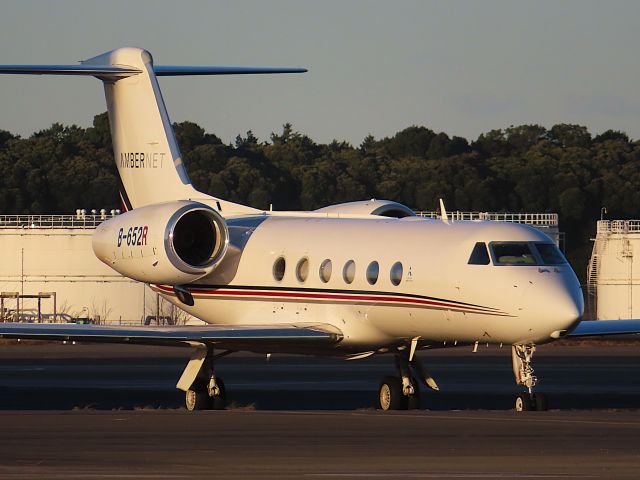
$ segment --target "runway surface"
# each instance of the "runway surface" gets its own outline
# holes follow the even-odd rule
[[[321,478],[639,478],[640,466],[640,347],[547,347],[539,349],[535,364],[541,388],[550,395],[552,412],[511,412],[515,392],[508,349],[434,351],[420,354],[444,391],[422,393],[425,410],[391,413],[374,410],[378,380],[392,371],[391,358],[382,357],[356,362],[288,356],[273,357],[269,363],[259,356],[228,357],[217,366],[229,390],[230,410],[190,413],[181,408],[182,396],[173,386],[189,354],[185,349],[65,345],[0,346],[0,479],[46,478],[236,478],[241,479]]]
[[[519,478],[638,478],[639,464],[640,414],[605,412],[532,412],[522,415],[511,412],[408,412],[391,414],[373,411],[321,412],[268,412],[235,410],[192,414],[182,411],[129,412],[0,413],[3,433],[0,437],[0,479],[44,478],[55,479],[150,478],[325,479],[348,478]]]
[[[178,408],[182,406],[183,394],[174,387],[189,356],[189,348],[52,344],[48,345],[0,345],[0,410],[14,409],[27,410],[89,408],[93,409]],[[229,403],[264,410],[349,410],[376,407],[377,389],[382,376],[393,374],[393,357],[382,356],[356,361],[295,356],[272,356],[268,363],[263,355],[230,355],[217,363],[217,372],[226,384]],[[537,389],[550,395],[550,408],[571,409],[614,408],[640,408],[640,345],[622,347],[539,347],[533,362],[540,382]],[[480,348],[476,354],[467,348],[421,352],[420,356],[440,386],[440,392],[422,390],[423,407],[432,410],[486,409],[507,410],[512,408],[513,400],[519,389],[514,383],[509,348]]]

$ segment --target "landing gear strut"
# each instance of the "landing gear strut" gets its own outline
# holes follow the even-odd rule
[[[225,409],[226,401],[226,392],[224,384],[221,378],[216,376],[214,366],[216,360],[233,352],[226,351],[214,356],[214,350],[212,345],[199,347],[194,353],[182,376],[178,382],[177,387],[185,391],[185,405],[188,411],[211,409],[220,410]]]
[[[434,390],[438,390],[438,386],[418,358],[413,355],[413,359],[408,351],[403,351],[395,355],[395,363],[398,376],[388,376],[383,378],[379,388],[379,405],[382,410],[411,410],[420,408],[420,393],[418,380],[412,374],[411,367],[423,383]]]
[[[544,411],[548,410],[548,405],[547,396],[543,393],[537,392],[533,393],[533,388],[537,383],[537,378],[534,374],[534,370],[531,364],[533,355],[536,349],[535,345],[512,345],[512,360],[514,376],[517,384],[526,388],[527,392],[521,393],[516,397],[515,406],[515,411],[529,411],[531,410]]]

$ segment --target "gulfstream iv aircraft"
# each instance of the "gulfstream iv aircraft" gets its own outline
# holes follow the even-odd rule
[[[149,52],[136,48],[121,48],[74,65],[0,65],[0,74],[92,75],[103,82],[116,162],[122,184],[122,199],[129,211],[103,222],[92,237],[96,257],[122,275],[147,284],[172,303],[207,323],[203,326],[161,327],[121,327],[51,324],[0,324],[1,337],[196,346],[195,350],[176,386],[185,391],[187,409],[224,408],[225,389],[213,366],[223,356],[241,350],[263,353],[293,353],[358,359],[383,353],[395,357],[396,375],[383,378],[378,392],[381,409],[418,408],[420,383],[437,391],[438,385],[415,353],[421,350],[459,345],[502,344],[511,346],[515,379],[524,391],[516,398],[516,410],[546,409],[546,396],[532,390],[536,382],[531,361],[536,345],[569,336],[638,332],[638,322],[581,322],[584,302],[576,275],[554,243],[545,234],[521,224],[449,220],[444,209],[441,221],[418,218],[408,207],[394,202],[373,200],[335,205],[310,212],[268,212],[212,197],[195,190],[187,175],[156,77],[164,75],[200,75],[301,73],[305,69],[233,67],[155,66]]]

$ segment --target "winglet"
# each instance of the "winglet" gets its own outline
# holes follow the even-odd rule
[[[441,216],[441,219],[444,223],[449,224],[449,220],[447,212],[445,208],[444,202],[442,198],[439,199],[439,200]]]

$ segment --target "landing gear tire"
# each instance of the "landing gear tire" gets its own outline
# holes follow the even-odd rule
[[[421,401],[419,385],[418,380],[413,377],[412,382],[414,389],[414,394],[410,395],[406,397],[407,407],[408,410],[416,410],[420,409],[421,405]]]
[[[206,383],[202,381],[197,381],[190,389],[185,392],[185,405],[188,411],[205,410],[211,409],[216,410],[224,410],[226,405],[226,390],[223,382],[221,378],[216,378],[216,383],[219,389],[219,394],[212,397],[209,394]]]
[[[521,411],[532,411],[533,407],[532,401],[530,395],[527,393],[521,393],[516,397],[515,406],[515,410],[520,412]]]
[[[399,377],[388,376],[383,379],[380,385],[379,392],[379,400],[380,408],[385,411],[394,410],[403,410],[407,409],[408,405],[407,397],[403,394],[402,381]]]
[[[548,399],[546,394],[537,392],[533,394],[533,403],[536,411],[547,411],[548,409]]]
[[[216,378],[216,382],[220,392],[218,395],[211,397],[211,408],[214,410],[224,410],[226,406],[226,391],[224,383],[221,378]]]
[[[211,397],[209,397],[206,387],[201,382],[197,382],[193,387],[185,392],[185,405],[188,411],[205,410],[211,408]]]
[[[419,410],[420,408],[420,396],[418,392],[417,394],[409,395],[407,398],[407,409],[410,410]]]

